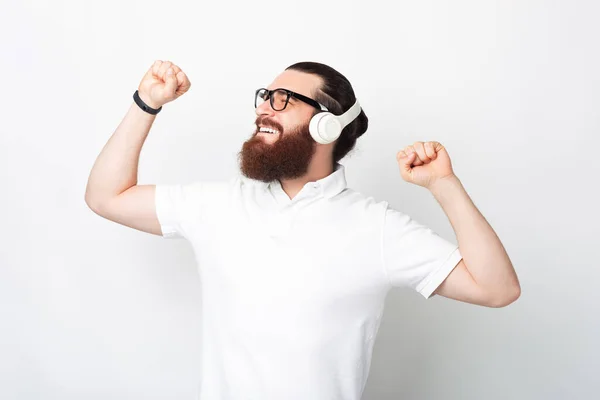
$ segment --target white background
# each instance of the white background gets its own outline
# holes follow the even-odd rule
[[[174,61],[192,80],[191,90],[159,114],[141,154],[139,183],[168,183],[228,179],[237,169],[236,154],[254,127],[253,90],[269,84],[287,65],[306,60],[328,63],[349,78],[370,120],[370,130],[359,140],[357,150],[344,160],[349,186],[393,205],[452,241],[456,239],[445,214],[427,190],[401,181],[394,154],[415,141],[438,140],[447,147],[456,173],[505,246],[522,282],[522,297],[504,309],[483,308],[438,297],[426,301],[413,291],[391,291],[377,341],[364,399],[582,399],[598,395],[600,312],[598,249],[599,243],[600,67],[598,3],[591,1],[261,1],[249,2],[85,1],[3,1],[0,16],[0,327],[0,399],[195,399],[199,376],[200,286],[190,245],[184,240],[170,241],[112,223],[94,214],[84,203],[85,185],[94,160],[127,111],[141,77],[156,59]]]

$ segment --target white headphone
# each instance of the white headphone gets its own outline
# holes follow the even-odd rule
[[[313,139],[320,144],[326,144],[331,143],[337,139],[341,134],[342,130],[356,118],[358,117],[361,111],[361,107],[357,99],[355,103],[351,108],[341,115],[337,116],[327,111],[319,113],[312,117],[309,126],[309,131]]]

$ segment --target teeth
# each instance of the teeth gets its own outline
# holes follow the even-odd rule
[[[261,132],[265,132],[273,134],[278,133],[279,133],[278,131],[270,128],[262,127],[258,130]]]

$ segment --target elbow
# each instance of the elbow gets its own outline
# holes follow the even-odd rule
[[[92,199],[86,194],[84,200],[87,206],[93,211],[96,206],[96,205]]]
[[[96,198],[90,196],[88,192],[86,192],[84,199],[85,202],[88,207],[89,208],[95,213],[99,215],[100,215],[102,206],[100,201]]]
[[[521,293],[521,289],[519,283],[509,289],[505,290],[501,295],[496,295],[490,302],[489,306],[493,308],[502,308],[507,306],[513,303],[520,297]]]
[[[94,210],[95,212],[98,207],[97,202],[94,201],[88,193],[87,191],[84,198],[84,200],[85,202],[89,209],[90,208],[93,212]]]

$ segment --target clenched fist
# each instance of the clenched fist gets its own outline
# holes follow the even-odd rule
[[[157,60],[147,72],[140,83],[138,88],[139,96],[148,106],[158,109],[163,105],[176,99],[189,90],[191,84],[188,78],[181,69],[170,61],[165,61]]]
[[[445,148],[441,143],[434,141],[425,142],[419,141],[401,150],[397,154],[397,160],[402,178],[407,182],[416,184],[423,187],[430,188],[435,182],[455,176],[450,158]]]

